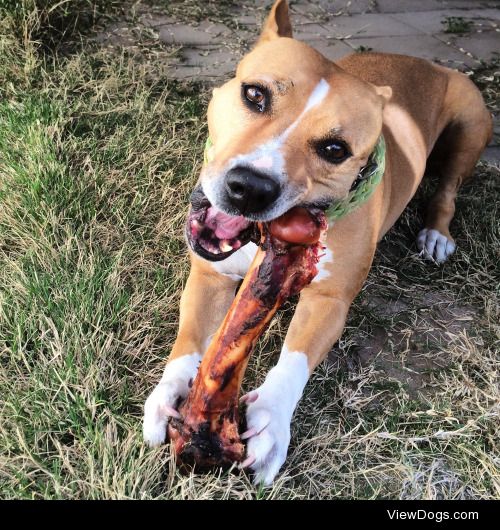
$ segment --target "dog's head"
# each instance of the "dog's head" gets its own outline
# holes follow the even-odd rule
[[[212,143],[208,155],[209,161],[202,170],[200,184],[193,194],[191,214],[187,226],[188,240],[195,251],[207,259],[216,260],[224,259],[251,239],[253,221],[270,221],[297,205],[325,208],[334,200],[345,197],[361,169],[366,163],[381,133],[383,107],[391,95],[390,87],[377,87],[347,73],[306,44],[293,39],[286,0],[278,0],[273,7],[256,46],[238,65],[235,78],[215,89],[208,110],[209,135]]]

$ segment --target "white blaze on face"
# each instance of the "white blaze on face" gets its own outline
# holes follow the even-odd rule
[[[277,200],[265,212],[261,212],[259,219],[263,221],[269,221],[285,213],[299,198],[301,190],[286,185],[288,178],[286,170],[286,163],[283,153],[283,148],[289,136],[299,125],[308,112],[317,107],[324,101],[331,87],[325,79],[321,79],[312,91],[300,115],[282,133],[258,146],[252,152],[235,156],[229,160],[222,171],[212,174],[210,165],[204,168],[201,176],[203,191],[212,205],[220,204],[225,196],[225,175],[235,167],[244,167],[263,171],[281,185],[281,192]]]
[[[266,155],[261,158],[258,159],[253,161],[253,165],[255,168],[264,169],[272,169],[273,165],[273,159],[270,155]]]
[[[325,79],[321,79],[314,89],[310,96],[302,113],[299,119],[306,113],[313,108],[319,105],[324,100],[327,95],[329,91],[330,87],[328,83]]]
[[[307,113],[314,108],[321,104],[326,97],[330,89],[328,82],[324,79],[321,79],[311,93],[302,112],[292,124],[288,126],[282,134],[266,142],[250,153],[234,157],[229,164],[230,168],[243,164],[243,165],[252,166],[258,169],[267,169],[273,176],[281,181],[286,177],[285,164],[284,158],[282,152],[282,148],[288,137],[297,127]]]

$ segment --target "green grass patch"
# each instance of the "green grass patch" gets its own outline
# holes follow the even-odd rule
[[[466,19],[462,17],[446,17],[441,23],[443,24],[445,33],[462,34],[470,32],[473,26],[473,21]]]

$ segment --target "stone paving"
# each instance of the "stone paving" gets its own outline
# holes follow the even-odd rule
[[[441,64],[465,71],[477,68],[483,60],[489,62],[500,55],[500,1],[475,0],[297,0],[289,2],[295,37],[308,43],[333,60],[356,51],[369,50],[411,55],[433,60]],[[175,19],[159,8],[139,10],[137,20],[156,39],[172,50],[167,67],[167,74],[178,79],[203,80],[217,84],[231,76],[240,57],[253,45],[272,1],[247,0],[243,2],[228,2],[227,9],[218,8],[225,16],[196,21]],[[129,44],[128,25],[116,23],[101,34],[99,39],[102,43]],[[485,154],[485,158],[495,162],[500,162],[500,122],[497,115],[495,140]],[[453,25],[454,32],[446,32]]]

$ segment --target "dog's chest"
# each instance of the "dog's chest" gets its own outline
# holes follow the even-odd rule
[[[212,262],[212,265],[216,271],[236,281],[238,281],[244,278],[256,253],[258,247],[255,243],[249,242],[226,259],[218,262]]]
[[[243,280],[256,253],[258,246],[252,242],[249,242],[225,260],[211,263],[214,269],[219,273],[229,277],[236,281]],[[333,252],[325,245],[318,262],[318,274],[313,280],[314,284],[330,277],[330,272],[327,266],[333,262]]]

